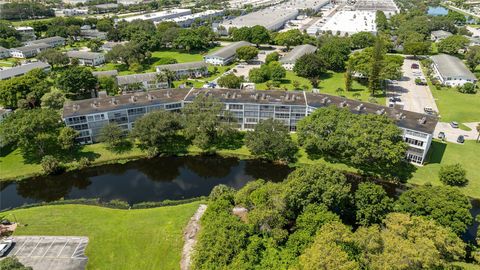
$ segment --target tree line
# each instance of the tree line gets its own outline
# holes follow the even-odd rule
[[[282,182],[276,183],[259,180],[251,182],[237,191],[223,185],[216,186],[209,195],[208,207],[201,221],[201,229],[193,258],[193,269],[362,269],[454,269],[454,263],[469,260],[480,260],[480,250],[470,250],[459,237],[473,220],[469,211],[471,205],[467,197],[457,188],[427,186],[414,188],[403,193],[396,199],[388,195],[382,186],[371,182],[363,182],[354,188],[344,174],[327,166],[318,164],[298,168]]]

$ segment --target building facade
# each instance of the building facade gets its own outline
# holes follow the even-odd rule
[[[406,158],[413,163],[423,164],[431,143],[435,127],[438,121],[437,117],[382,106],[330,95],[302,92],[290,92],[270,90],[264,91],[244,91],[236,89],[167,89],[129,94],[116,97],[107,97],[76,101],[72,101],[64,105],[63,118],[67,126],[71,127],[80,132],[78,141],[82,143],[91,143],[97,141],[101,127],[107,123],[116,123],[124,129],[129,130],[133,127],[135,120],[147,113],[155,109],[178,110],[192,102],[199,95],[210,95],[218,99],[236,120],[239,130],[252,130],[260,120],[273,118],[283,122],[291,132],[296,132],[297,122],[320,107],[334,106],[347,109],[356,114],[373,114],[384,115],[392,119],[403,131],[403,139],[409,146]]]
[[[46,38],[34,40],[32,41],[26,42],[26,45],[45,44],[49,45],[52,48],[56,47],[63,46],[65,45],[66,39],[62,37],[57,36]]]
[[[44,71],[44,72],[48,72],[51,70],[51,66],[47,63],[41,62],[34,62],[30,63],[18,66],[8,69],[0,70],[0,80],[6,80],[14,77],[18,77],[24,75],[30,71],[34,69],[40,69]]]
[[[462,86],[466,83],[471,83],[476,84],[477,80],[476,76],[469,70],[461,60],[456,57],[450,55],[444,54],[439,54],[431,57],[432,63],[433,76],[441,82],[441,84],[448,86]]]
[[[297,60],[301,57],[306,54],[314,53],[317,49],[315,46],[309,44],[305,44],[305,45],[296,46],[296,47],[282,58],[281,57],[280,62],[285,69],[288,70],[293,70],[294,67]]]
[[[120,89],[124,92],[147,91],[151,90],[168,88],[168,82],[160,80],[159,79],[158,73],[154,72],[146,73],[136,74],[117,76],[117,84]]]
[[[12,48],[8,51],[10,52],[10,56],[14,58],[23,58],[21,59],[34,57],[41,52],[46,50],[50,48],[51,47],[47,44],[41,43],[37,44],[36,44],[19,47],[16,48]]]
[[[244,41],[239,41],[230,44],[222,48],[217,51],[205,56],[204,61],[209,64],[216,65],[227,65],[235,60],[236,56],[236,50],[241,47],[246,46],[252,46],[252,44],[248,42]]]
[[[91,52],[75,51],[68,51],[66,54],[70,60],[77,59],[80,66],[81,65],[86,66],[90,66],[94,67],[105,63],[105,58],[104,54],[100,53]]]
[[[173,64],[161,65],[155,67],[158,74],[166,70],[173,72],[175,75],[176,79],[178,79],[186,76],[192,78],[202,77],[208,75],[208,67],[206,63],[202,61],[193,62]]]

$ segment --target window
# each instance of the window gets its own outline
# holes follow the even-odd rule
[[[165,105],[165,107],[167,110],[172,109],[180,108],[181,107],[181,103],[172,103],[174,104],[169,104]]]
[[[229,104],[229,109],[232,110],[241,110],[243,109],[243,105],[239,104]]]

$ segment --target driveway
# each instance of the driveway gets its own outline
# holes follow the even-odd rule
[[[405,59],[402,69],[403,75],[402,79],[398,81],[394,81],[389,84],[387,91],[389,97],[395,96],[396,97],[400,97],[401,101],[404,105],[404,109],[410,111],[421,113],[424,113],[424,107],[431,107],[434,111],[439,112],[434,99],[428,86],[420,85],[415,85],[415,77],[412,72],[422,72],[422,69],[412,69],[411,66],[414,63],[420,65],[418,60]],[[387,106],[388,104],[388,98],[387,100]]]
[[[440,132],[444,132],[446,137],[446,140],[449,142],[457,143],[456,141],[458,137],[458,136],[463,135],[466,141],[467,140],[476,140],[478,135],[476,128],[478,122],[466,123],[463,124],[467,126],[472,130],[470,131],[465,131],[458,128],[452,128],[450,124],[451,123],[442,122],[438,122],[434,132],[434,138],[438,138],[439,131]]]
[[[8,253],[7,256],[16,256],[24,265],[32,267],[35,270],[84,270],[88,259],[84,253],[86,247],[88,243],[88,238],[86,237],[32,236],[17,236],[13,237],[15,244]]]

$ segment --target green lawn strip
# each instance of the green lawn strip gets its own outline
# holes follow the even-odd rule
[[[351,99],[358,99],[362,101],[368,102],[370,97],[370,93],[365,85],[362,84],[355,80],[353,80],[352,89],[351,91],[336,92],[339,87],[345,90],[344,76],[344,72],[337,72],[329,71],[320,79],[318,88],[320,93],[323,93],[337,96],[341,95]],[[290,90],[294,90],[293,81],[298,81],[300,84],[300,88],[303,89],[305,84],[307,91],[312,89],[312,84],[308,79],[301,77],[297,76],[293,71],[287,71],[285,79],[281,83],[279,88],[284,89]],[[385,104],[385,97],[383,94],[379,94],[375,97],[378,104]],[[260,83],[255,85],[258,90],[267,90],[268,88],[266,83]]]
[[[438,141],[434,141],[429,152],[428,163],[422,167],[418,167],[412,178],[407,182],[416,185],[421,185],[429,183],[433,185],[442,185],[438,177],[438,173],[442,165],[460,163],[466,169],[469,182],[467,186],[461,188],[466,195],[476,198],[480,198],[480,170],[478,170],[478,164],[480,160],[479,152],[480,154],[480,143],[476,143],[475,141],[468,140],[464,144],[444,143]]]
[[[126,210],[112,209],[95,206],[77,205],[65,205],[36,207],[25,209],[20,209],[1,213],[11,220],[15,217],[21,225],[17,228],[15,235],[87,236],[90,240],[85,252],[88,258],[87,269],[178,269],[181,256],[183,229],[198,207],[199,202],[158,208],[134,210]]]

